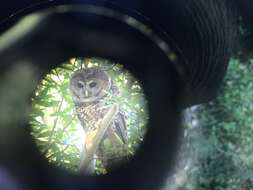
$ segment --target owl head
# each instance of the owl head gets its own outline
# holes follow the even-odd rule
[[[73,99],[76,104],[93,102],[103,97],[107,94],[111,87],[111,79],[107,73],[103,70],[100,68],[95,67],[91,68],[88,68],[79,70],[73,73],[70,80],[70,89]]]

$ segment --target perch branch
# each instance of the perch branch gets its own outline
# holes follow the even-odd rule
[[[87,171],[87,169],[95,154],[97,150],[98,146],[102,139],[106,131],[110,125],[114,116],[119,112],[119,109],[117,105],[113,105],[105,115],[102,120],[99,124],[98,130],[94,138],[94,140],[92,146],[88,149],[87,150],[85,144],[83,150],[81,157],[81,161],[80,163],[79,170],[82,174],[84,172],[82,171]]]

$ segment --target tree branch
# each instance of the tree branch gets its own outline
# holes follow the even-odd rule
[[[114,116],[119,112],[119,109],[117,105],[113,105],[105,115],[101,122],[99,124],[98,130],[95,136],[94,141],[92,145],[88,150],[84,144],[84,147],[81,156],[81,161],[79,167],[79,169],[80,173],[84,173],[87,172],[87,169],[90,164],[90,163],[94,157],[94,156],[101,141],[106,131],[110,125]]]

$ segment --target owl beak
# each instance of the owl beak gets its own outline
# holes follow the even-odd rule
[[[89,91],[85,90],[85,97],[88,97],[88,92]]]

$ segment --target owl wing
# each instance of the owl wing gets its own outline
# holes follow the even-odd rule
[[[115,131],[116,133],[120,138],[124,144],[126,144],[128,139],[127,132],[127,128],[126,124],[125,117],[124,113],[120,112],[119,112],[116,119],[115,119],[114,123],[115,127]]]

